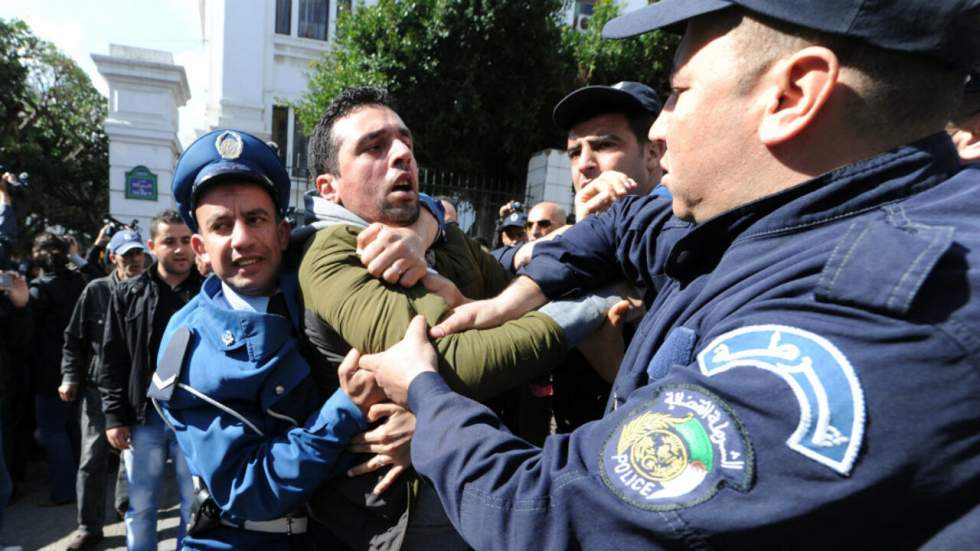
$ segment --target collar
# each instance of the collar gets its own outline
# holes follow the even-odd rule
[[[686,281],[712,270],[724,254],[735,242],[802,229],[862,213],[900,200],[934,186],[951,177],[960,168],[955,148],[944,131],[897,149],[834,170],[785,190],[725,212],[695,227],[675,244],[668,257],[665,267],[666,274],[675,280]]]
[[[179,283],[172,287],[165,281],[161,277],[158,271],[158,266],[159,260],[155,260],[144,272],[154,283],[158,285],[174,291],[179,291],[188,288],[195,290],[200,287],[201,277],[193,265],[187,276]]]
[[[203,314],[205,320],[198,328],[213,348],[226,352],[245,347],[251,360],[261,362],[277,352],[293,334],[293,328],[298,326],[299,307],[294,300],[298,291],[293,274],[281,274],[279,280],[281,290],[286,298],[291,320],[280,316],[266,313],[264,308],[258,311],[249,306],[243,309],[230,308],[229,294],[225,296],[222,281],[214,274],[205,281],[199,298],[204,303]],[[235,294],[246,304],[242,295]],[[267,304],[269,297],[262,297]]]
[[[340,224],[348,224],[363,228],[367,227],[369,223],[359,216],[338,204],[327,200],[320,196],[315,189],[303,196],[306,210],[306,224],[312,224],[318,228]]]
[[[222,281],[219,293],[215,295],[214,299],[217,303],[222,298],[230,309],[240,311],[248,311],[262,313],[267,312],[268,308],[269,296],[257,296],[243,295],[239,293]]]

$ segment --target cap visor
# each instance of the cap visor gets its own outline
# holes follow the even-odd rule
[[[602,33],[603,37],[609,39],[618,39],[630,37],[656,29],[672,26],[698,16],[730,7],[735,4],[721,0],[659,0],[661,1],[627,13],[611,20],[604,26]]]
[[[219,181],[238,180],[257,183],[266,186],[272,193],[273,198],[277,200],[276,187],[260,168],[245,160],[241,158],[233,160],[225,160],[208,165],[199,172],[193,184],[191,196],[191,206],[195,205],[202,190],[212,183]]]
[[[123,245],[118,248],[113,254],[116,255],[124,255],[128,252],[134,249],[139,249],[145,252],[145,248],[141,243],[131,242]]]
[[[635,108],[644,109],[643,105],[630,93],[614,88],[606,86],[589,86],[577,90],[568,95],[557,104],[553,112],[553,122],[562,130],[569,130],[578,120],[579,114],[598,106],[619,106],[631,109]]]

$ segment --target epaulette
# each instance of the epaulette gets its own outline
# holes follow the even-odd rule
[[[169,401],[172,395],[181,372],[190,345],[191,331],[187,326],[181,326],[173,334],[158,364],[148,391],[148,396],[159,401]]]

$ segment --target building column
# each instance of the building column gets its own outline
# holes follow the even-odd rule
[[[104,128],[109,140],[109,211],[112,216],[126,224],[137,219],[144,238],[148,239],[149,221],[157,212],[175,205],[171,191],[174,167],[182,149],[178,137],[178,109],[191,98],[184,68],[173,63],[172,55],[167,52],[110,44],[110,55],[91,55],[99,71],[109,85],[109,109]]]
[[[574,193],[571,179],[570,162],[565,151],[554,149],[547,149],[537,153],[529,159],[526,192],[526,202],[529,210],[534,204],[543,201],[548,201],[556,203],[566,210],[569,214],[574,213]]]

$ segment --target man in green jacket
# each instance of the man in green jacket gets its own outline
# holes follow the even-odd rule
[[[443,278],[450,280],[464,297],[474,299],[493,295],[505,287],[509,279],[500,266],[452,224],[440,230],[428,210],[420,207],[417,168],[410,132],[394,110],[387,92],[374,88],[350,88],[339,95],[327,110],[310,137],[309,158],[319,195],[311,204],[318,231],[308,242],[298,275],[307,312],[305,331],[315,351],[311,363],[315,377],[326,390],[336,383],[336,365],[350,347],[365,353],[379,352],[400,341],[412,318],[420,313],[433,325],[450,314],[454,304],[432,289],[450,287]],[[571,344],[598,326],[611,298],[585,305],[588,328],[568,322],[562,314],[544,309],[496,328],[453,335],[435,342],[442,375],[455,390],[483,402],[515,389],[558,364]],[[329,522],[332,536],[355,548],[386,549],[438,548],[461,549],[467,545],[456,535],[430,490],[424,486],[412,504],[411,522],[396,490],[366,500],[376,514],[364,518],[342,501],[324,496],[336,492],[355,498],[364,496],[334,481],[313,500],[313,516]],[[395,452],[395,444],[408,442],[415,423],[408,413],[392,404],[384,404],[372,420],[388,417],[386,424],[407,428],[388,431],[400,437],[361,438],[354,450],[380,453],[361,471],[394,464],[382,486],[408,466],[407,445]],[[425,270],[424,261],[400,260],[363,265],[361,253],[370,258],[389,239],[403,239],[409,249],[428,250],[430,271],[419,285],[412,285]]]

